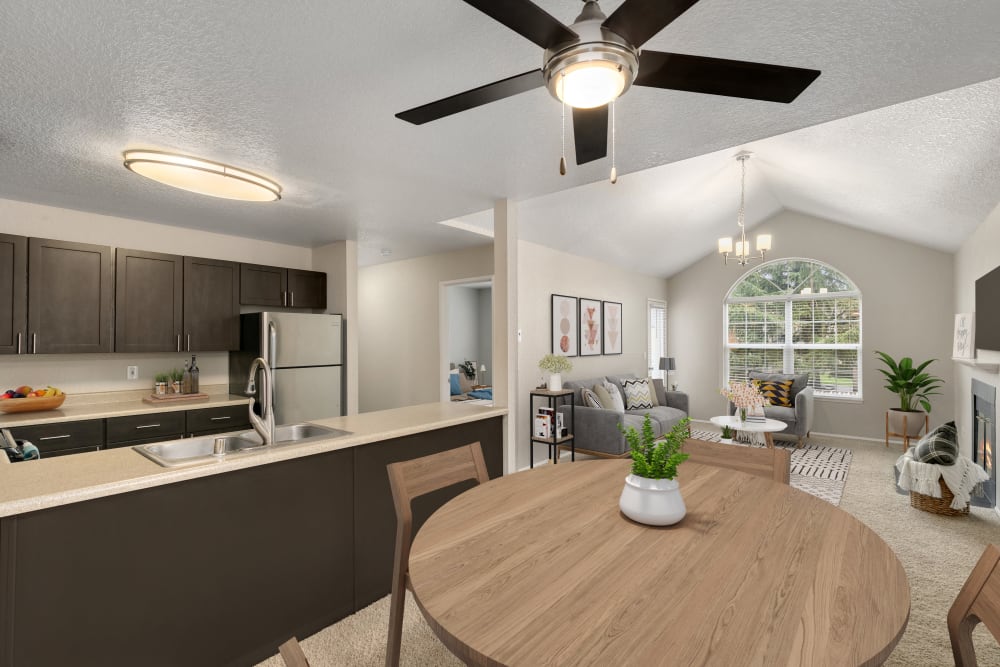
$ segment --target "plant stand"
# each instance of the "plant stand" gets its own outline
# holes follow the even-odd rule
[[[921,429],[924,436],[928,433],[929,427],[929,415],[924,412],[923,419],[924,423],[915,436],[908,435],[908,429],[907,422],[908,416],[906,412],[902,413],[902,433],[898,433],[890,431],[889,418],[889,410],[885,415],[885,445],[888,449],[890,436],[903,438],[903,452],[907,451],[910,445],[910,440],[915,437],[917,438],[921,437]]]
[[[531,438],[529,448],[530,467],[534,468],[533,449],[535,443],[546,444],[548,448],[548,456],[554,464],[558,462],[559,453],[562,446],[569,446],[571,451],[571,461],[575,461],[574,421],[575,417],[575,392],[570,389],[557,391],[536,389],[530,392],[529,401],[529,416],[531,420]],[[552,438],[538,438],[534,433],[534,403],[536,397],[546,399],[547,405],[556,414],[561,399],[569,398],[570,412],[569,422],[567,425],[568,435],[560,437],[556,430],[556,425],[552,423]]]

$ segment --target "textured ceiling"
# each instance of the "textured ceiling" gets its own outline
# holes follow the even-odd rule
[[[496,198],[527,200],[604,179],[610,166],[604,159],[558,176],[559,106],[541,89],[417,128],[394,118],[394,112],[540,66],[540,49],[458,0],[255,3],[233,0],[63,2],[52,0],[3,0],[0,11],[0,196],[302,245],[357,238],[363,261],[378,261],[381,248],[391,248],[393,260],[482,242],[482,237],[433,223],[488,208]],[[941,9],[940,0],[887,1],[763,0],[754,3],[702,0],[647,44],[648,48],[821,69],[824,74],[791,106],[637,87],[618,103],[618,164],[621,192],[635,192],[644,176],[635,172],[697,156],[672,191],[677,198],[690,189],[717,192],[720,212],[731,201],[732,171],[715,153],[795,130],[1000,76],[1000,49],[995,33],[1000,17],[997,0],[970,0]],[[139,178],[120,167],[120,152],[132,146],[176,150],[242,166],[279,180],[285,197],[275,204],[234,203],[177,191]],[[814,187],[806,171],[781,180],[789,189],[754,201],[755,216]],[[810,151],[822,174],[833,163],[822,159],[837,139],[819,136],[810,144],[785,143],[784,149],[798,158]],[[602,201],[605,220],[628,226],[638,211],[618,194],[612,207]],[[578,0],[540,0],[545,10],[569,23],[579,10]],[[837,189],[795,205],[837,207]],[[866,211],[871,218],[882,215],[876,201]],[[608,14],[621,3],[612,0],[603,4]],[[684,241],[683,225],[671,243]],[[934,150],[913,140],[907,146]]]

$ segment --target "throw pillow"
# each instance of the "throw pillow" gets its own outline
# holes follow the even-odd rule
[[[466,377],[464,373],[458,372],[459,386],[461,390],[461,393],[466,394],[473,390],[473,380]]]
[[[771,406],[792,407],[792,390],[793,380],[766,380],[754,379],[752,381]]]
[[[624,401],[618,386],[606,380],[603,380],[602,385],[610,396],[611,402],[611,408],[617,412],[624,413],[625,409]]]
[[[649,383],[647,379],[624,379],[622,383],[625,395],[625,409],[630,411],[633,410],[647,410],[653,407]]]
[[[649,384],[651,401],[653,407],[660,405],[657,394],[655,382],[653,378],[647,378],[648,386]]]
[[[599,398],[595,392],[586,388],[582,388],[581,393],[584,405],[588,407],[603,409],[603,406]]]
[[[809,378],[809,372],[792,374],[772,373],[764,371],[752,370],[748,372],[748,378],[752,380],[779,381],[792,380],[791,398],[794,402],[796,395],[808,386]]]
[[[449,374],[450,388],[450,394],[453,396],[460,395],[462,392],[460,387],[458,373],[457,372]]]
[[[954,465],[957,459],[959,450],[957,439],[957,431],[955,421],[950,421],[938,427],[920,439],[913,452],[913,459],[919,462],[936,464],[948,466]]]
[[[597,397],[604,409],[613,409],[613,401],[611,395],[602,384],[595,384],[591,389],[592,391]]]

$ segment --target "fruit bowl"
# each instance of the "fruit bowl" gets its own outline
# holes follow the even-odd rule
[[[61,406],[66,397],[66,394],[60,394],[49,397],[30,397],[15,399],[0,400],[0,412],[7,413],[15,413],[36,411],[51,410],[56,409]]]

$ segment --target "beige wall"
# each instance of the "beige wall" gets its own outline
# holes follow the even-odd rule
[[[1000,204],[963,244],[955,256],[955,313],[975,312],[975,280],[1000,265],[1000,254],[997,250],[1000,245]],[[956,363],[953,390],[961,452],[971,457],[971,424],[972,420],[971,389],[971,378],[996,386],[1000,386],[1000,378],[997,373]],[[1000,353],[993,351],[980,351],[978,355],[982,361],[1000,363]]]
[[[312,254],[312,269],[327,272],[327,312],[342,314],[345,334],[343,357],[345,362],[344,375],[345,414],[357,414],[358,410],[358,286],[358,273],[357,242],[348,240],[333,243],[313,249]]]
[[[862,291],[862,401],[854,402],[832,399],[817,399],[813,432],[884,438],[884,415],[896,398],[884,389],[874,350],[882,350],[895,357],[910,356],[917,360],[938,359],[929,369],[951,385],[953,374],[951,355],[953,311],[953,255],[787,210],[762,223],[752,234],[772,233],[774,250],[767,258],[800,257],[823,261],[844,272]],[[676,359],[677,371],[673,378],[690,395],[692,418],[705,419],[725,412],[725,400],[717,393],[723,382],[723,303],[726,293],[745,271],[735,265],[724,266],[721,256],[713,253],[669,279],[668,350]],[[952,419],[955,415],[953,395],[948,386],[933,403],[932,424]]]
[[[518,328],[522,337],[518,351],[518,384],[517,399],[520,404],[517,415],[516,460],[518,469],[529,465],[529,414],[527,410],[529,392],[540,383],[543,374],[537,367],[538,361],[551,350],[551,297],[552,293],[622,303],[623,351],[622,355],[572,357],[573,370],[563,375],[565,380],[631,372],[641,376],[647,374],[647,298],[667,300],[667,280],[629,272],[598,261],[572,255],[521,240],[518,244]],[[545,446],[535,447],[535,461],[543,461],[546,456]]]
[[[491,244],[465,250],[428,256],[361,268],[358,281],[359,323],[359,410],[365,412],[438,401],[446,378],[440,376],[439,289],[442,282],[493,274],[493,254]]]
[[[151,251],[309,269],[312,264],[310,249],[121,218],[10,200],[0,199],[0,233],[98,244]],[[154,375],[181,366],[191,355],[174,353],[152,354],[115,353],[79,355],[6,355],[0,359],[0,390],[21,384],[40,385],[53,384],[70,393],[144,389],[152,385]],[[228,384],[228,352],[198,353],[201,384]],[[127,365],[139,366],[139,380],[126,380]]]

